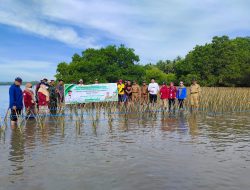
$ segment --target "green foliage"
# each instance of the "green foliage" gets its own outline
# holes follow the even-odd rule
[[[114,46],[109,46],[99,49],[87,49],[80,55],[77,54],[73,55],[72,60],[69,64],[63,62],[58,65],[57,70],[56,79],[62,78],[68,83],[74,81],[78,81],[81,77],[85,83],[92,83],[97,77],[100,82],[115,82],[120,78],[130,80],[136,80],[140,82],[143,80],[147,80],[149,82],[151,78],[155,78],[157,82],[161,83],[164,81],[168,83],[172,81],[177,82],[183,80],[186,84],[190,84],[192,79],[196,78],[201,85],[206,86],[250,86],[250,37],[230,39],[226,36],[219,37],[215,36],[212,40],[212,42],[202,46],[198,45],[183,58],[179,57],[173,60],[159,61],[155,65],[151,63],[143,66],[138,64],[139,62],[139,56],[135,54],[133,49],[125,47],[124,44],[118,47]]]
[[[201,46],[196,46],[193,51],[189,52],[185,58],[177,63],[175,72],[178,78],[180,78],[185,81],[189,81],[193,77],[199,80],[200,83],[205,86],[249,86],[249,82],[250,68],[250,38],[238,38],[230,40],[227,36],[217,37],[217,36],[213,38],[212,43]]]
[[[87,49],[82,52],[82,56],[76,54],[72,57],[72,61],[68,64],[64,62],[58,65],[57,70],[56,78],[59,79],[59,78],[64,79],[67,84],[73,81],[78,81],[80,78],[84,80],[85,83],[93,83],[96,78],[101,82],[116,82],[120,78],[131,80],[136,80],[141,81],[145,73],[143,66],[137,64],[139,61],[139,56],[135,54],[133,49],[127,48],[123,45],[118,47],[114,46],[107,46],[106,48],[96,49]]]

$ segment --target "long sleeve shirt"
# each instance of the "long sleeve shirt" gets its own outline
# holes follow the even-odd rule
[[[150,83],[148,87],[148,89],[149,93],[153,95],[157,95],[159,91],[159,85],[156,83]]]
[[[14,84],[10,86],[9,91],[9,108],[12,109],[14,105],[15,106],[16,106],[17,109],[23,109],[23,93],[20,87],[21,86],[18,86]]]

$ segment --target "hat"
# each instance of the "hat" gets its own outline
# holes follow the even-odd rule
[[[144,81],[141,83],[146,83],[146,81]]]
[[[80,79],[79,82],[83,82],[83,79]]]
[[[163,82],[163,85],[167,84],[165,83],[167,82]]]
[[[22,79],[20,77],[16,77],[15,80],[16,81],[22,83]]]
[[[47,82],[48,80],[49,79],[45,78],[42,80]]]

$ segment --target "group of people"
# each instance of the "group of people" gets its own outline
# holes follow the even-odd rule
[[[35,93],[33,90],[31,83],[27,83],[23,92],[20,87],[22,84],[22,80],[19,76],[15,80],[14,84],[10,86],[9,93],[9,109],[11,109],[11,121],[14,125],[25,106],[26,116],[33,117],[37,114],[47,114],[49,113],[53,115],[57,113],[57,110],[61,108],[64,101],[64,80],[58,80],[57,86],[54,80],[48,81],[46,78],[40,81],[35,87]],[[151,82],[147,85],[146,81],[142,81],[142,86],[139,86],[136,81],[131,82],[130,80],[122,82],[121,78],[117,83],[118,95],[118,101],[119,105],[124,104],[128,104],[132,103],[139,102],[143,105],[148,105],[148,103],[153,105],[157,103],[158,95],[159,95],[164,109],[167,109],[167,104],[170,111],[175,105],[177,99],[179,109],[184,109],[184,102],[187,97],[187,90],[182,80],[177,88],[172,81],[168,86],[164,81],[161,87],[155,81],[155,79],[151,79]],[[198,108],[199,104],[199,98],[201,90],[199,85],[197,84],[196,80],[193,80],[190,89],[191,106]],[[83,81],[84,80],[80,79],[78,85],[80,86],[84,85]],[[97,78],[94,82],[95,84],[99,84]]]
[[[50,113],[55,115],[59,106],[60,107],[64,100],[64,85],[63,80],[59,80],[57,86],[54,80],[48,81],[46,78],[40,81],[35,87],[35,93],[32,87],[33,87],[32,83],[27,83],[23,92],[21,88],[22,83],[22,79],[19,77],[17,77],[14,82],[9,89],[9,109],[11,109],[11,119],[12,125],[16,124],[18,117],[21,113],[24,106],[26,113],[27,117],[34,117],[37,113],[42,114],[46,114]]]
[[[160,88],[160,86],[154,81],[156,80],[152,78],[150,83],[147,85],[146,81],[143,80],[141,88],[136,81],[130,82],[132,81],[124,81],[124,83],[122,79],[119,80],[117,85],[118,87],[118,100],[120,104],[128,103],[132,102],[141,102],[142,105],[149,103],[153,105],[157,102],[158,95],[160,95],[160,100],[161,98],[163,108],[167,109],[167,103],[170,110],[175,107],[176,101],[178,99],[178,105],[179,109],[184,109],[184,101],[187,97],[187,89],[184,85],[183,81],[180,81],[179,87],[176,87],[173,82],[170,82],[169,87],[164,81]],[[194,78],[190,87],[191,104],[194,108],[198,108],[199,104],[199,98],[201,90],[200,86]]]

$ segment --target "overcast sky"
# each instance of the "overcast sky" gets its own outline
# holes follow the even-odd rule
[[[211,41],[213,36],[227,35],[231,38],[239,36],[250,36],[250,0],[160,0],[156,1],[150,0],[60,0],[0,0],[0,81],[12,81],[15,76],[21,76],[25,81],[32,80],[38,80],[44,77],[51,79],[54,78],[57,64],[62,61],[70,62],[73,53],[80,53],[87,48],[97,48],[112,44],[118,45],[122,44],[135,49],[135,51],[140,57],[142,65],[149,62],[155,62],[161,59],[172,59],[179,55],[184,56],[197,44],[204,44]]]

